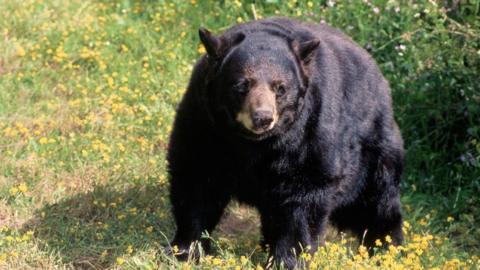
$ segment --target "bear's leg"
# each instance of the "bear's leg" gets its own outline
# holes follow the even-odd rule
[[[373,247],[376,247],[375,240],[380,240],[385,246],[390,244],[394,245],[400,245],[403,239],[402,230],[402,217],[400,209],[399,195],[395,195],[389,198],[389,191],[384,194],[379,196],[377,200],[368,201],[369,196],[366,198],[361,198],[347,206],[334,210],[330,217],[331,222],[341,231],[351,231],[358,237],[359,241],[369,249],[370,254],[373,254]],[[392,239],[389,244],[385,239],[387,235]]]
[[[198,185],[191,183],[179,185],[179,181],[172,181],[171,190],[171,200],[173,208],[173,213],[177,227],[175,237],[171,243],[171,247],[177,246],[178,250],[176,253],[176,257],[181,260],[188,259],[189,252],[193,252],[192,256],[196,259],[199,255],[199,251],[198,246],[191,246],[195,243],[200,242],[204,250],[208,252],[210,244],[208,239],[201,239],[202,233],[206,232],[211,233],[219,221],[229,200],[229,196],[225,192],[219,191],[218,187],[214,187],[205,183]]]
[[[327,226],[328,218],[329,213],[328,213],[321,207],[318,206],[311,210],[310,209],[309,218],[310,233],[312,240],[312,247],[311,252],[314,253],[318,248],[318,246],[323,245],[325,241],[325,230]]]
[[[390,244],[399,245],[403,242],[402,225],[402,220],[399,185],[401,173],[403,168],[403,151],[399,148],[395,148],[394,142],[391,142],[389,147],[384,148],[381,155],[374,160],[378,161],[371,167],[375,168],[368,181],[364,195],[366,202],[367,224],[368,222],[367,230],[364,236],[364,244],[372,250],[377,239],[388,245],[385,240],[386,235],[390,236],[392,240]]]
[[[308,211],[306,207],[298,206],[286,206],[278,207],[266,209],[260,209],[262,225],[262,231],[264,239],[264,243],[268,245],[270,249],[270,256],[273,257],[273,261],[278,265],[283,263],[287,269],[292,269],[297,265],[297,261],[295,257],[299,255],[307,246],[311,246],[312,242],[308,220]],[[269,259],[269,267],[271,261]]]
[[[376,245],[375,243],[377,239],[386,245],[392,244],[393,245],[399,245],[403,242],[402,223],[402,216],[400,208],[400,201],[398,196],[388,198],[387,196],[383,196],[376,206],[373,206],[368,212],[372,213],[368,219],[368,225],[363,232],[358,232],[366,247],[368,247],[371,253]],[[391,242],[386,241],[387,234],[391,238]]]
[[[334,210],[330,216],[332,222],[340,231],[347,230],[352,231],[369,250],[372,254],[377,239],[381,241],[385,246],[389,244],[397,245],[401,244],[403,239],[402,228],[402,218],[400,202],[399,185],[400,176],[402,169],[402,158],[401,151],[389,151],[390,155],[382,154],[383,155],[373,154],[366,157],[372,157],[369,164],[369,173],[365,180],[365,184],[357,199],[347,205],[341,207]],[[390,243],[385,239],[387,235],[392,239]]]

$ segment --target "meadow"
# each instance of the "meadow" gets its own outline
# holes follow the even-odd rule
[[[237,23],[270,16],[287,16],[313,22],[325,22],[341,29],[372,54],[392,86],[396,117],[404,137],[407,154],[407,166],[402,182],[405,242],[402,246],[376,250],[375,256],[369,257],[364,247],[347,234],[330,230],[327,243],[314,254],[300,254],[301,264],[308,269],[480,269],[480,65],[480,1],[386,1],[335,1],[265,0],[261,1],[159,0],[0,0],[0,269],[263,269],[267,254],[259,248],[258,218],[255,210],[232,203],[218,229],[210,236],[215,244],[215,253],[202,258],[198,264],[177,262],[162,251],[175,230],[170,210],[165,155],[176,106],[181,98],[196,60],[205,52],[198,39],[198,27],[203,26],[218,33]],[[378,239],[379,246],[392,239]]]

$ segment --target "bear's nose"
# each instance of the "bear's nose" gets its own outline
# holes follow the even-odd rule
[[[256,110],[258,111],[254,111],[252,116],[253,124],[255,129],[266,129],[269,127],[273,120],[273,114],[271,111],[267,110]]]

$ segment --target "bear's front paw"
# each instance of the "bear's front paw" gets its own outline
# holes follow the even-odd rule
[[[197,262],[199,259],[204,253],[204,251],[201,245],[198,241],[196,241],[189,244],[172,243],[164,249],[166,254],[169,256],[174,256],[177,260],[182,261],[192,261]]]
[[[189,252],[189,248],[187,248],[183,247],[173,244],[164,248],[164,251],[167,256],[175,256],[176,259],[180,261],[186,261],[188,258]]]
[[[272,269],[276,268],[287,269],[295,269],[297,266],[297,261],[296,257],[292,254],[283,254],[285,255],[281,256],[270,257],[267,262],[266,269]]]

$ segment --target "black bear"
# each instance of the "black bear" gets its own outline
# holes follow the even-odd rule
[[[170,197],[177,230],[171,245],[179,248],[177,255],[184,258],[193,242],[200,241],[207,250],[209,241],[201,241],[202,232],[214,230],[227,204],[232,198],[255,207],[260,212],[263,243],[269,246],[274,262],[293,268],[297,263],[295,255],[309,245],[312,251],[320,244],[327,221],[341,230],[351,230],[368,247],[375,245],[375,240],[391,236],[393,245],[401,243],[402,238],[399,184],[404,154],[402,138],[393,116],[389,85],[369,54],[341,32],[324,24],[310,24],[286,18],[270,18],[233,26],[217,37],[204,28],[199,30],[200,38],[207,52],[195,66],[188,88],[178,108],[170,140],[168,154],[170,181]]]

